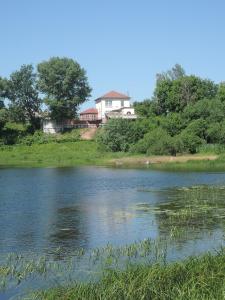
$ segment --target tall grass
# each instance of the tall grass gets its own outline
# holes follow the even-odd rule
[[[41,291],[34,294],[31,299],[55,300],[59,299],[63,300],[82,299],[108,299],[112,300],[131,299],[135,300],[140,299],[176,300],[181,299],[195,300],[206,299],[210,300],[215,299],[222,300],[225,296],[225,251],[223,249],[214,256],[210,253],[200,257],[192,257],[183,261],[164,265],[156,264],[145,265],[135,264],[129,264],[125,270],[111,270],[109,269],[105,271],[103,277],[99,282],[91,283],[81,283],[75,282],[67,286],[59,287],[45,291]]]
[[[16,167],[61,167],[65,166],[88,165],[101,165],[106,164],[107,160],[112,157],[119,157],[124,154],[118,153],[113,154],[111,153],[105,153],[98,150],[98,145],[93,141],[77,141],[75,142],[54,143],[40,144],[33,144],[29,146],[25,145],[21,145],[4,147],[0,148],[0,166],[5,167],[9,166]]]
[[[55,251],[51,260],[47,256],[29,258],[29,256],[10,254],[0,266],[0,286],[2,290],[12,289],[12,286],[23,286],[27,281],[32,285],[36,280],[40,289],[40,279],[46,283],[45,287],[51,288],[35,291],[29,289],[29,293],[22,293],[24,299],[52,300],[63,299],[67,300],[72,299],[154,299],[162,300],[173,299],[191,299],[195,300],[200,299],[224,299],[225,287],[225,248],[221,248],[213,253],[208,253],[204,255],[196,257],[190,257],[182,261],[174,262],[167,261],[166,256],[166,245],[163,240],[156,241],[148,239],[147,240],[122,247],[114,247],[111,245],[101,248],[96,248],[90,252],[86,252],[82,249],[78,250],[71,255],[64,258],[59,249]],[[75,272],[80,272],[86,272],[84,281],[71,275]],[[87,274],[90,274],[89,278],[87,282]]]

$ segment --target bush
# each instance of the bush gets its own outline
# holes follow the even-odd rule
[[[221,121],[224,119],[225,115],[225,104],[219,100],[217,99],[203,99],[192,105],[189,105],[185,108],[184,113],[184,117],[188,119],[189,121],[192,120],[201,118],[206,120],[210,122],[216,122]]]
[[[75,129],[70,132],[69,132],[62,134],[48,134],[44,133],[41,131],[36,131],[33,135],[29,135],[19,140],[20,144],[28,145],[37,144],[57,143],[72,142],[78,141],[80,138],[80,131]]]
[[[225,142],[225,122],[217,123],[219,122],[210,124],[208,128],[206,134],[208,143],[215,143],[224,144]]]
[[[180,113],[171,113],[169,114],[163,118],[161,124],[162,128],[163,128],[172,136],[174,136],[180,133],[182,129],[184,129],[186,124],[184,123],[186,123],[184,119]]]
[[[27,127],[24,125],[19,123],[7,122],[6,122],[1,132],[2,138],[2,143],[6,145],[12,145],[16,143],[23,137],[27,134]]]
[[[199,119],[191,121],[185,129],[185,132],[192,134],[201,138],[204,139],[206,135],[207,126],[207,122],[203,119]]]
[[[185,130],[181,132],[181,134],[177,137],[181,144],[182,145],[181,152],[188,152],[192,154],[196,153],[197,152],[199,147],[202,145],[206,143],[205,140],[196,135],[194,132],[190,132],[189,130]]]
[[[96,139],[99,144],[101,148],[105,149],[107,151],[111,151],[115,152],[120,151],[127,152],[133,144],[143,137],[145,132],[147,131],[147,126],[145,122],[139,122],[123,119],[110,119],[102,130],[99,132]]]
[[[175,143],[174,145],[174,140],[165,130],[160,127],[159,127],[146,134],[143,139],[139,141],[136,145],[132,147],[131,151],[140,153],[161,155],[166,154],[176,154]]]

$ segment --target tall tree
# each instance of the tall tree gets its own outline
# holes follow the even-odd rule
[[[225,82],[221,82],[218,86],[218,90],[217,97],[219,99],[223,102],[225,102]]]
[[[52,118],[60,121],[64,119],[69,119],[75,117],[77,112],[78,106],[87,100],[90,95],[91,89],[88,83],[85,70],[75,61],[73,59],[65,58],[54,57],[47,61],[42,62],[38,65],[39,87],[40,91],[45,94],[44,102],[48,105],[50,112]]]
[[[175,65],[172,69],[165,72],[159,73],[156,74],[157,83],[158,82],[168,80],[175,80],[183,77],[186,76],[185,70],[183,68],[180,64],[175,64]]]
[[[38,127],[39,119],[37,116],[37,114],[40,110],[41,101],[38,93],[36,79],[36,75],[34,72],[32,65],[24,65],[17,71],[13,72],[10,76],[10,78],[7,83],[7,91],[6,96],[10,102],[9,108],[13,119],[20,122],[25,123],[29,122],[34,129]]]
[[[4,99],[6,96],[7,84],[7,80],[3,78],[0,77],[0,109],[4,108],[5,104],[4,106]]]
[[[167,114],[169,112],[179,112],[183,110],[188,104],[194,103],[205,98],[210,99],[214,98],[216,96],[218,88],[215,83],[207,79],[202,79],[198,77],[193,75],[189,76],[185,75],[185,72],[180,67],[176,67],[172,69],[172,70],[157,76],[156,88],[154,92],[154,99],[158,105],[158,109],[159,113]]]

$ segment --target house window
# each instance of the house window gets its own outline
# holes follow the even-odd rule
[[[124,107],[124,100],[121,100],[121,107]]]
[[[106,100],[106,107],[112,107],[112,100]]]

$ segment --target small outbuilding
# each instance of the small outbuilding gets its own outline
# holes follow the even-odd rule
[[[81,112],[80,115],[80,120],[85,121],[93,121],[98,120],[98,110],[95,108],[88,108],[90,109],[86,109],[86,110]]]

